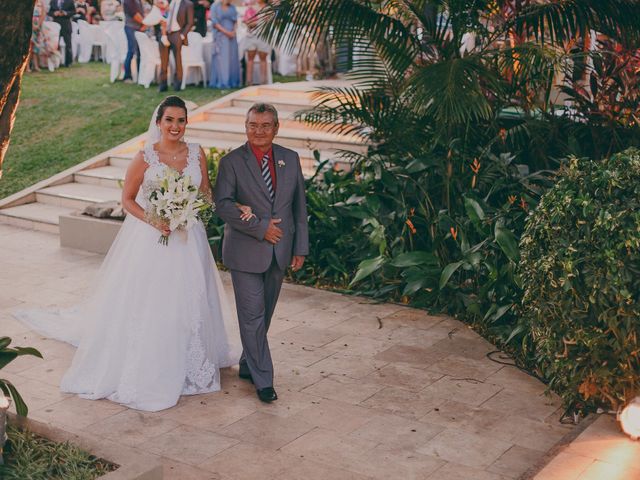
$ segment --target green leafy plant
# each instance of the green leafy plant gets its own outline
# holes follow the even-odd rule
[[[516,267],[519,261],[518,244],[526,216],[552,181],[560,160],[576,152],[597,158],[640,140],[640,129],[635,121],[618,81],[624,77],[627,85],[635,85],[629,69],[608,69],[624,59],[623,51],[593,57],[595,68],[591,76],[597,104],[576,100],[568,108],[559,102],[558,74],[565,67],[585,59],[585,51],[565,48],[572,40],[584,38],[591,29],[601,32],[617,45],[635,49],[640,30],[626,15],[640,15],[640,4],[632,0],[560,0],[553,2],[520,1],[441,1],[287,0],[274,3],[260,32],[274,41],[311,47],[314,41],[329,36],[336,48],[351,44],[358,53],[350,60],[352,86],[319,89],[316,108],[298,115],[309,123],[334,131],[360,135],[370,147],[365,154],[344,153],[354,167],[348,174],[324,169],[308,187],[311,247],[305,267],[295,278],[308,284],[323,285],[451,313],[477,325],[495,341],[529,353],[532,349],[527,325],[519,322],[516,308],[522,294]],[[602,125],[595,111],[605,104],[604,111],[623,111],[622,121],[607,122],[607,135],[588,135]],[[582,79],[563,85],[577,87]]]
[[[520,244],[521,254],[520,272],[523,290],[522,321],[526,323],[535,347],[535,364],[540,375],[548,381],[550,387],[561,395],[568,407],[579,410],[600,406],[615,408],[640,392],[640,248],[640,150],[629,149],[602,161],[572,158],[561,170],[557,184],[545,194],[529,219]]]
[[[10,337],[0,337],[0,370],[20,356],[27,355],[32,355],[43,359],[42,354],[34,348],[28,347],[9,347],[12,341]],[[15,386],[9,381],[5,379],[0,379],[0,389],[5,396],[12,398],[18,415],[25,416],[28,414],[28,408]]]
[[[207,235],[215,257],[219,260],[224,228],[224,224],[220,218],[216,215],[214,210],[214,213],[206,225]],[[219,149],[215,147],[211,147],[207,153],[207,167],[209,178],[211,185],[215,185],[218,171],[219,160],[231,150]]]

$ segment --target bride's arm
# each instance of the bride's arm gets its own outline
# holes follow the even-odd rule
[[[202,178],[200,186],[200,190],[210,202],[213,202],[213,198],[212,189],[210,181],[206,158],[206,155],[201,146],[200,148],[200,162],[201,174]]]
[[[144,209],[137,203],[135,199],[143,180],[145,171],[148,166],[144,160],[142,152],[138,152],[130,163],[125,176],[124,185],[122,195],[122,207],[130,214],[142,221],[148,223],[146,218]],[[167,225],[152,225],[165,235],[169,235],[170,231]]]

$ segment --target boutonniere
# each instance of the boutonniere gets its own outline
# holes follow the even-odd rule
[[[283,167],[286,165],[284,161],[282,160],[278,160],[277,163],[278,167],[282,168]]]

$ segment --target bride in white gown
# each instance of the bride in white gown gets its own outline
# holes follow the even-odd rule
[[[166,225],[150,225],[145,218],[144,187],[163,175],[169,167],[188,176],[211,199],[211,193],[204,153],[199,145],[182,142],[187,122],[186,106],[179,97],[167,97],[156,110],[156,120],[152,119],[145,148],[135,156],[127,172],[123,190],[123,207],[129,212],[100,270],[91,295],[81,306],[70,311],[48,312],[19,312],[16,316],[37,331],[78,346],[71,366],[62,379],[61,390],[90,399],[106,398],[134,409],[155,411],[175,406],[181,394],[194,394],[218,391],[220,387],[219,368],[237,364],[240,351],[239,340],[231,347],[227,334],[231,328],[237,340],[237,324],[229,307],[209,245],[204,225],[200,221],[184,234],[172,234],[166,246],[158,243],[160,233],[169,233]]]

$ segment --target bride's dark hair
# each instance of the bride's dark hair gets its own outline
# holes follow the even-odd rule
[[[156,118],[156,123],[159,123],[163,116],[165,111],[169,107],[177,107],[182,108],[185,112],[185,118],[187,115],[187,108],[184,100],[177,96],[168,96],[162,101],[158,107]]]

